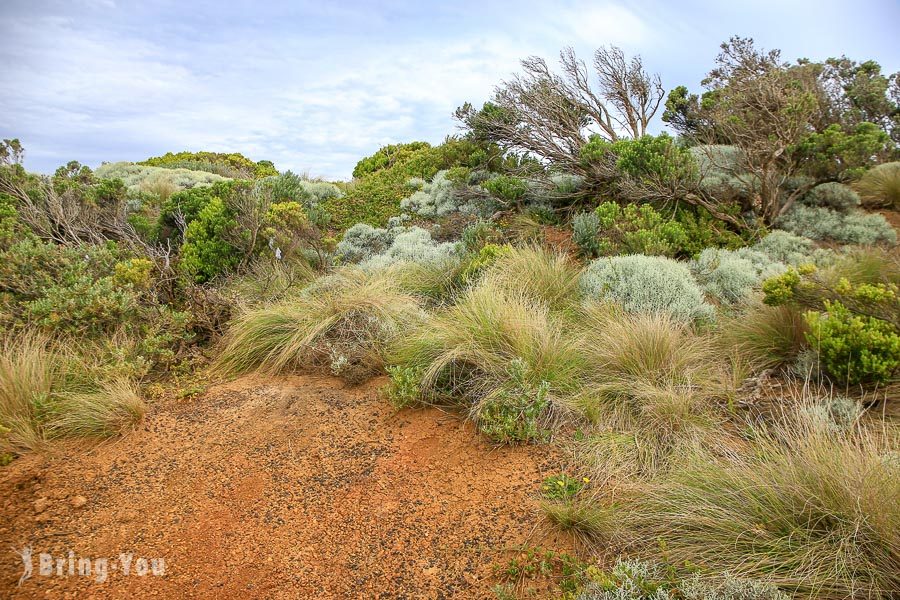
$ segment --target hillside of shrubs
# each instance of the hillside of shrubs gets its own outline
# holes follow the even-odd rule
[[[135,426],[160,395],[203,372],[211,377],[308,372],[339,377],[352,385],[382,376],[384,400],[403,410],[436,405],[468,419],[489,442],[563,448],[559,474],[535,484],[548,524],[575,533],[584,550],[560,594],[577,600],[674,599],[896,598],[900,593],[900,258],[895,227],[900,218],[900,74],[884,75],[877,62],[837,58],[791,62],[747,39],[724,42],[700,91],[663,88],[659,77],[615,47],[601,47],[586,63],[567,48],[554,64],[533,56],[480,107],[468,103],[455,111],[462,131],[437,145],[417,141],[386,146],[357,163],[351,180],[327,183],[233,154],[178,151],[137,163],[109,162],[93,170],[73,160],[50,176],[26,172],[20,140],[6,139],[0,147],[0,449],[3,464],[62,439],[119,436]],[[497,582],[498,598],[528,597],[529,578],[520,573]],[[669,133],[649,133],[660,119]]]

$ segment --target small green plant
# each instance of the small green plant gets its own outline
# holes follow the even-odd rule
[[[548,393],[551,385],[544,380],[535,386],[528,380],[526,363],[520,359],[514,359],[508,368],[509,379],[480,403],[476,420],[479,430],[495,442],[504,444],[546,440],[550,432],[539,424],[549,404]]]
[[[587,564],[566,553],[532,547],[525,547],[517,555],[505,563],[493,565],[494,574],[505,583],[514,585],[520,585],[526,580],[533,580],[539,578],[552,578],[566,598],[576,592],[584,583],[590,568]],[[510,592],[509,586],[504,586],[504,591]]]
[[[810,328],[807,339],[811,346],[816,350],[827,373],[840,381],[853,385],[864,383],[883,383],[888,381],[900,367],[900,334],[892,324],[874,317],[853,314],[840,302],[825,301],[825,313],[807,312],[806,319]]]
[[[550,500],[564,500],[573,498],[581,491],[585,484],[589,482],[589,478],[578,479],[570,476],[564,473],[550,476],[544,479],[541,486],[541,492],[542,496]]]
[[[475,280],[489,267],[495,263],[502,257],[510,253],[511,247],[506,245],[502,246],[496,244],[488,243],[483,246],[476,254],[471,255],[465,260],[459,276],[460,281],[465,284]]]
[[[488,180],[482,184],[483,188],[500,201],[507,205],[520,206],[528,192],[528,185],[526,181],[520,178],[512,176],[502,175]]]
[[[572,220],[573,234],[573,241],[579,249],[582,255],[589,258],[593,258],[600,255],[601,247],[599,238],[600,232],[600,221],[596,212],[578,213]]]
[[[226,240],[227,235],[237,224],[232,213],[220,198],[214,196],[199,213],[196,219],[190,222],[184,234],[180,266],[182,273],[192,281],[200,283],[205,282],[235,267],[241,258],[237,249]]]
[[[387,369],[390,381],[387,390],[387,394],[392,403],[398,408],[402,408],[412,406],[419,402],[421,394],[422,369],[414,367],[404,367],[397,365],[390,365]]]

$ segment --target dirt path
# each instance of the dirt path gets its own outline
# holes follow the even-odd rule
[[[464,422],[433,409],[396,412],[376,394],[381,381],[345,390],[335,379],[294,377],[274,380],[244,379],[212,389],[204,397],[157,408],[137,432],[90,451],[67,449],[54,456],[27,456],[0,471],[0,597],[345,598],[491,598],[492,565],[509,557],[509,549],[524,544],[566,548],[534,531],[539,519],[535,492],[550,463],[542,465],[547,449],[489,447]],[[121,561],[102,584],[94,576],[40,576],[38,552],[64,558],[71,549],[77,557],[117,559],[121,553],[133,553],[132,575],[124,576]],[[165,559],[165,576],[135,575],[137,557]],[[17,587],[23,560],[13,550],[31,544],[34,554],[34,575]]]

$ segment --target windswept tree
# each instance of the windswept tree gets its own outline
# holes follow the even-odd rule
[[[864,102],[851,99],[840,82],[852,77],[839,69],[805,61],[793,64],[782,61],[779,50],[765,51],[757,48],[752,39],[735,37],[722,45],[714,67],[703,82],[706,90],[701,97],[691,93],[683,86],[673,89],[667,99],[663,119],[679,133],[708,150],[704,163],[713,170],[727,173],[752,192],[743,210],[754,214],[766,224],[771,224],[812,188],[823,183],[849,180],[891,153],[893,147],[887,129],[891,126],[886,119],[877,124],[867,120],[875,112],[891,112],[870,98]],[[735,151],[726,155],[720,151],[720,144],[732,145]],[[787,186],[799,176],[804,176],[802,185]],[[882,97],[889,87],[879,84]],[[720,160],[728,156],[727,164]]]
[[[609,141],[625,138],[639,138],[645,134],[664,97],[664,92],[659,75],[647,73],[639,56],[628,59],[620,48],[611,46],[596,49],[591,69],[568,47],[560,53],[560,73],[553,72],[543,58],[531,57],[522,61],[523,72],[500,85],[495,91],[494,97],[479,110],[467,103],[456,111],[456,116],[475,138],[498,144],[504,151],[529,154],[571,172],[587,175],[581,159],[581,149],[593,135]]]

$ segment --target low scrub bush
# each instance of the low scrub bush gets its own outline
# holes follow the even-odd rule
[[[255,162],[238,153],[191,152],[185,151],[176,153],[169,152],[164,155],[148,159],[138,164],[142,165],[172,169],[184,169],[204,171],[221,175],[228,178],[245,179],[255,179],[277,175],[278,173],[270,161],[261,161]]]
[[[900,210],[900,162],[890,162],[875,167],[867,171],[860,180],[854,184],[854,189],[859,195],[864,206],[871,208],[891,208],[895,210]]]
[[[383,353],[386,345],[420,318],[420,308],[415,298],[401,290],[393,273],[388,271],[372,274],[353,269],[343,271],[314,283],[302,293],[274,305],[252,310],[238,317],[231,325],[224,341],[216,366],[225,373],[236,374],[256,369],[270,373],[281,373],[296,370],[313,370],[329,372],[355,383],[383,370]]]
[[[102,179],[121,179],[130,192],[146,192],[151,194],[161,201],[167,200],[173,193],[196,187],[208,187],[215,183],[230,179],[217,174],[196,170],[180,168],[175,169],[141,165],[127,162],[116,162],[103,164],[94,172],[95,176]]]
[[[429,183],[423,180],[410,180],[409,184],[417,190],[410,196],[400,202],[400,209],[404,212],[426,219],[434,220],[456,213],[461,213],[471,215],[482,215],[490,213],[490,207],[486,197],[471,193],[467,188],[464,182],[457,181],[451,178],[452,172],[444,170],[437,173]]]
[[[345,231],[343,237],[336,247],[336,256],[345,264],[362,262],[385,252],[392,244],[396,236],[396,229],[377,228],[365,223],[358,223]]]
[[[846,213],[860,206],[860,198],[853,188],[839,183],[832,182],[819,185],[815,187],[802,198],[802,203],[807,206],[827,208],[842,213]]]
[[[358,223],[364,223],[382,228],[390,218],[400,214],[400,202],[409,196],[408,180],[415,177],[429,182],[439,171],[455,167],[480,168],[488,167],[490,162],[484,146],[467,139],[448,138],[443,144],[434,147],[424,142],[386,146],[370,157],[361,159],[354,170],[354,180],[344,186],[345,197],[326,202],[325,207],[332,216],[332,225],[339,230],[345,230]]]
[[[793,206],[790,210],[777,220],[776,225],[785,230],[816,240],[824,240],[848,244],[871,245],[881,243],[892,245],[897,243],[897,233],[882,215],[865,213],[860,211],[840,213],[828,208],[799,205]]]
[[[810,329],[807,338],[810,345],[817,353],[826,372],[838,381],[853,385],[864,383],[887,383],[900,370],[900,329],[888,322],[874,317],[851,313],[842,303],[825,301],[824,312],[820,313],[811,311],[805,315]]]
[[[382,253],[374,255],[360,263],[360,267],[367,270],[379,270],[403,263],[412,263],[429,266],[440,266],[459,262],[459,248],[457,244],[448,242],[439,243],[434,241],[428,231],[419,227],[408,227],[396,232],[393,236],[391,243]]]
[[[889,268],[881,275],[871,272],[869,268],[878,264],[878,255],[870,252],[870,259],[861,258],[859,254],[850,256],[821,272],[810,266],[789,270],[780,276],[767,280],[763,286],[766,303],[776,306],[789,305],[809,310],[804,316],[810,330],[806,335],[809,344],[817,353],[823,369],[837,382],[854,385],[884,383],[890,380],[900,365],[900,293]],[[844,275],[849,275],[858,280],[875,280],[877,283],[853,283]]]
[[[697,574],[680,580],[672,567],[634,559],[623,559],[619,558],[611,570],[594,575],[576,600],[779,600],[789,600],[789,596],[769,582],[735,577],[727,572],[720,575]]]
[[[577,215],[573,220],[574,240],[583,254],[589,257],[620,254],[636,254],[659,255],[672,257],[684,254],[689,241],[684,227],[676,220],[667,220],[649,204],[638,205],[630,204],[623,207],[614,202],[603,202],[592,213]]]
[[[753,246],[753,250],[763,253],[771,260],[788,265],[796,265],[813,262],[811,258],[814,252],[813,242],[808,238],[785,231],[779,230],[774,230],[763,238]]]
[[[629,313],[665,313],[678,320],[686,321],[714,318],[713,307],[705,302],[703,293],[686,265],[664,257],[650,257],[642,255],[632,255],[597,259],[589,264],[580,279],[580,287],[585,298],[595,300],[606,300],[618,303]]]
[[[690,265],[691,270],[704,292],[723,304],[735,304],[745,301],[763,279],[781,272],[786,268],[783,264],[769,261],[765,255],[754,250],[734,251],[706,248]]]

